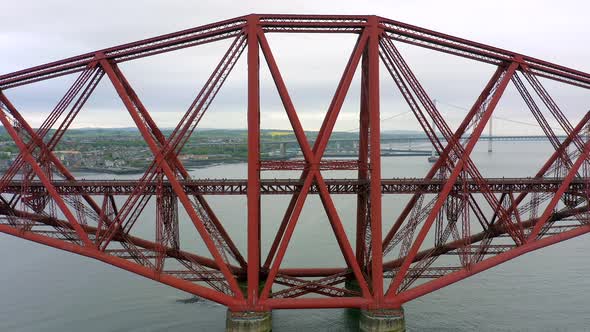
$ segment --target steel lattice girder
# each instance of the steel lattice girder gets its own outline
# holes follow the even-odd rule
[[[394,307],[523,254],[589,232],[588,201],[588,144],[580,134],[590,119],[590,112],[574,127],[539,81],[539,77],[590,89],[590,74],[516,53],[375,16],[281,15],[250,15],[89,53],[0,76],[0,119],[21,151],[18,164],[5,173],[0,182],[0,231],[8,234],[87,256],[240,310],[265,310],[275,308]],[[154,161],[141,179],[132,181],[78,181],[52,152],[104,74],[109,78],[153,153]],[[318,33],[355,33],[358,38],[318,136],[312,145],[308,142],[266,37],[267,33]],[[243,180],[191,180],[178,155],[244,50],[248,57],[248,178]],[[170,138],[164,136],[117,65],[124,62],[225,39],[234,40]],[[556,151],[532,178],[483,178],[469,155],[509,82],[513,82]],[[453,133],[395,46],[394,42],[406,43],[498,66],[497,70],[457,131]],[[382,61],[441,157],[424,179],[381,179],[380,161],[379,94],[379,63]],[[347,267],[281,269],[281,262],[308,194],[319,194]],[[260,160],[260,96],[259,89],[260,51],[268,66],[304,159],[285,161]],[[76,72],[82,73],[39,130],[34,131],[1,91]],[[355,160],[330,160],[322,158],[358,64],[361,68],[361,88],[359,158]],[[202,195],[246,195],[248,203],[248,252],[245,260]],[[293,196],[263,265],[260,249],[260,195],[285,194]],[[184,251],[177,232],[177,202],[182,205],[207,245],[208,256]],[[357,194],[357,249],[353,250],[332,199],[331,194]],[[382,242],[381,194],[415,194]],[[151,196],[157,196],[157,235],[155,243],[128,234]],[[520,76],[521,73],[565,132],[565,137],[556,136]],[[302,170],[301,179],[262,180],[260,170]],[[359,179],[323,179],[322,171],[357,170]],[[434,247],[425,249],[421,244],[433,223],[440,227]],[[400,243],[404,247],[398,259],[383,262],[384,254]],[[440,266],[434,261],[443,255],[460,257],[460,264]],[[343,289],[341,283],[354,278],[359,282],[360,292]],[[494,214],[488,217],[473,195],[482,195]],[[484,231],[470,232],[470,215],[476,216]],[[14,179],[19,166],[28,168],[23,181]],[[272,296],[270,289],[274,283],[288,287]],[[248,281],[247,292],[241,292],[235,279]],[[114,195],[128,196],[122,207],[115,204]],[[319,298],[297,298],[311,292],[323,296]],[[506,238],[515,243],[491,243],[496,238]],[[54,125],[60,128],[48,140],[46,136]],[[426,194],[436,197],[431,203],[422,204]],[[455,221],[438,223],[445,213]],[[442,137],[436,135],[429,119],[433,119]],[[180,264],[174,268],[165,268],[170,259]],[[432,280],[410,288],[416,279]],[[394,279],[386,292],[384,278]],[[567,207],[554,211],[561,199]],[[56,207],[60,209],[66,220],[57,217]],[[456,211],[444,207],[451,200]],[[540,202],[545,210],[537,216]],[[68,114],[61,123],[57,122],[62,114]],[[102,194],[102,207],[95,199]],[[56,181],[55,173],[66,179]]]
[[[53,180],[52,183],[60,195],[81,195],[85,194],[94,195],[130,195],[139,184],[138,180]],[[563,182],[563,178],[485,178],[489,190],[496,193],[544,192],[555,193]],[[195,195],[246,195],[248,185],[246,179],[225,179],[221,180],[207,179],[191,179],[179,181],[186,192]],[[381,179],[381,194],[412,194],[416,193],[431,194],[439,193],[445,181],[438,179],[406,178],[397,178],[393,179]],[[260,191],[262,195],[287,195],[297,193],[304,183],[298,179],[262,179],[260,185]],[[370,186],[366,180],[346,179],[325,179],[328,190],[331,194],[355,194],[368,191]],[[26,183],[18,179],[7,183],[2,192],[6,194],[16,194],[47,195],[47,191],[42,182],[34,181]],[[590,179],[582,178],[576,178],[568,185],[568,192],[583,195]],[[469,179],[465,181],[458,181],[454,186],[453,191],[459,192],[465,183],[470,193],[480,193],[481,189],[474,180]],[[148,195],[157,195],[157,182],[150,182],[144,189],[143,194]],[[172,190],[168,181],[163,181],[163,191],[170,194]],[[313,184],[310,189],[310,194],[318,194],[319,188]]]
[[[93,61],[95,54],[99,52],[109,59],[121,62],[207,43],[239,35],[246,25],[247,16],[243,16],[173,33],[84,54],[24,70],[0,76],[0,88],[4,89],[83,70],[86,65]],[[384,18],[378,17],[379,27],[393,39],[476,60],[496,64],[506,61],[512,61],[517,53],[490,46]],[[272,15],[257,15],[260,19],[259,26],[266,32],[291,32],[360,33],[368,24],[369,16],[340,15],[336,16],[316,15]],[[588,87],[590,83],[590,74],[527,56],[523,56],[522,61],[526,63],[539,75],[569,83]]]

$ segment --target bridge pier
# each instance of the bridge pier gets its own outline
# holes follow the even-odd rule
[[[226,332],[266,332],[272,330],[272,311],[233,311],[228,308],[226,315]],[[247,280],[238,280],[238,285],[246,297],[248,287]],[[267,280],[263,278],[259,280],[259,294],[261,293]]]
[[[226,332],[267,332],[272,331],[272,316],[270,311],[232,311],[228,308],[226,315]]]
[[[405,321],[403,307],[395,309],[381,309],[361,310],[359,321],[359,331],[364,332],[405,332]]]
[[[346,309],[349,310],[353,310],[360,313],[354,317],[358,317],[359,331],[364,332],[405,332],[405,320],[403,307],[399,308],[391,309],[364,309],[360,310],[356,309]],[[360,287],[358,281],[353,279],[348,279],[345,283],[345,288],[348,290],[360,292]]]

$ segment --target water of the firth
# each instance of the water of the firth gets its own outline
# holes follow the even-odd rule
[[[225,308],[212,303],[182,303],[189,295],[99,262],[0,234],[0,331],[122,331],[224,331]],[[409,331],[583,331],[590,328],[590,286],[588,256],[590,249],[590,237],[584,236],[524,256],[406,304],[406,322]],[[319,200],[314,196],[306,205],[284,264],[295,265],[299,262],[310,262],[314,266],[342,264]],[[493,154],[487,154],[486,144],[478,145],[472,156],[484,176],[532,176],[549,154],[549,146],[542,142],[496,142]],[[358,325],[346,310],[289,310],[273,312],[274,331],[355,331]],[[242,249],[245,243],[245,221],[242,198],[225,197],[210,200]],[[430,166],[425,157],[383,158],[383,177],[423,176]],[[264,248],[268,248],[269,239],[279,221],[288,198],[272,196],[263,198]],[[192,171],[193,177],[245,178],[245,164],[210,166]],[[354,198],[336,197],[336,203],[350,237],[354,229]],[[389,225],[401,206],[398,197],[384,196],[384,222]],[[79,174],[86,178],[114,178],[103,174]],[[190,241],[189,227],[184,226],[182,241]],[[140,229],[140,234],[153,237],[153,228]],[[324,177],[352,176],[352,173],[331,173]],[[279,174],[265,174],[273,178]]]

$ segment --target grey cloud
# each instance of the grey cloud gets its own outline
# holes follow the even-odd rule
[[[57,0],[44,1],[22,0],[4,3],[0,15],[0,73],[5,73],[86,52],[254,12],[309,13],[375,14],[531,55],[585,71],[590,71],[590,51],[583,38],[590,28],[586,15],[589,5],[575,1],[499,1],[491,2],[461,1],[452,3],[439,1],[401,2],[384,1],[340,2],[300,1],[278,2],[261,1],[235,2],[223,0],[210,2],[170,1],[120,1],[108,0],[97,2]],[[321,120],[313,113],[323,111],[329,102],[354,42],[354,36],[286,36],[272,35],[268,38],[296,105],[312,129],[319,127]],[[223,42],[124,64],[120,66],[145,102],[154,112],[182,112],[188,105],[227,46]],[[468,108],[493,71],[493,67],[400,44],[400,50],[432,98]],[[72,77],[10,90],[6,93],[25,111],[41,114],[48,111],[65,91]],[[245,109],[245,65],[243,56],[213,105],[216,114],[237,114]],[[589,91],[547,82],[547,86],[573,121],[590,107]],[[409,110],[383,69],[382,74],[382,105],[383,118]],[[103,112],[124,111],[112,88],[104,86],[99,89],[87,107]],[[264,111],[281,112],[282,106],[262,60],[261,85]],[[532,117],[522,109],[524,105],[508,91],[497,112],[503,116],[532,122]],[[383,123],[383,129],[399,129],[415,125],[415,120],[408,115]],[[343,112],[353,113],[358,104],[358,71]],[[441,109],[452,123],[460,121],[461,112],[441,105]],[[289,125],[276,116],[267,121],[274,128],[285,128]],[[504,124],[505,131],[529,131],[533,129]],[[352,115],[340,126],[354,128],[356,119]],[[83,122],[101,124],[101,117],[92,118],[88,116]],[[243,125],[238,120],[230,126]]]

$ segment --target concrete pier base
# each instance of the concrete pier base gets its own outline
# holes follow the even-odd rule
[[[347,309],[347,319],[358,320],[359,326],[359,331],[366,332],[405,332],[405,321],[403,307],[398,309],[363,310],[355,309]],[[360,292],[360,287],[358,281],[348,279],[345,283],[345,289],[353,291]]]
[[[228,309],[226,316],[226,332],[267,332],[272,331],[272,320],[270,311],[264,312],[233,312]]]
[[[405,332],[405,321],[403,308],[398,309],[390,309],[368,310],[361,310],[359,321],[359,330],[363,332]]]

